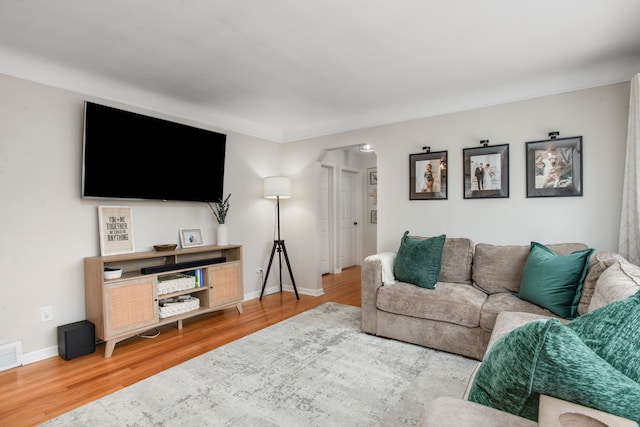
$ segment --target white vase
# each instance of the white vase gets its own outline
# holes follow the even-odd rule
[[[226,224],[220,224],[217,226],[216,233],[216,244],[219,246],[225,246],[229,244],[228,239],[228,230]]]

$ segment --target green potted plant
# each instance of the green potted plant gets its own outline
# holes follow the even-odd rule
[[[209,208],[212,214],[218,223],[218,226],[216,230],[217,242],[216,240],[217,245],[221,246],[228,245],[228,231],[226,225],[226,219],[230,206],[229,200],[232,194],[229,194],[224,200],[220,199],[216,202],[207,202]]]

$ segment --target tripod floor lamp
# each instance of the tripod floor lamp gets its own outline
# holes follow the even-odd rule
[[[272,249],[259,300],[261,301],[263,296],[273,261],[275,253],[278,253],[279,276],[280,290],[281,293],[283,289],[282,282],[282,257],[284,256],[295,294],[299,301],[299,296],[293,275],[288,255],[286,250],[285,241],[281,239],[280,228],[280,215],[279,202],[281,198],[284,199],[290,198],[291,194],[291,183],[289,178],[277,176],[264,178],[264,197],[270,199],[276,199],[277,223],[277,240],[274,240]]]

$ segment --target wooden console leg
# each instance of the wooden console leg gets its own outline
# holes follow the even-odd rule
[[[242,304],[241,303],[237,303],[236,306],[237,309],[240,314],[244,313],[243,312]]]
[[[115,347],[117,341],[111,340],[105,342],[105,353],[104,357],[106,358],[110,358],[111,357]]]

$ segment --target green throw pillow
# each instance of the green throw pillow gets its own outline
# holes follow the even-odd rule
[[[640,384],[640,291],[633,295],[622,300],[615,301],[583,315],[566,324],[568,328],[575,332],[590,349],[626,376]]]
[[[439,276],[441,268],[442,251],[446,237],[445,234],[427,239],[416,239],[408,236],[407,230],[402,237],[401,244],[396,257],[394,268],[394,275],[397,280],[417,285],[424,288],[435,289]]]
[[[521,281],[520,290],[515,296],[543,307],[564,318],[571,319],[576,317],[578,304],[581,296],[582,285],[588,269],[591,255],[595,251],[594,248],[576,251],[566,255],[559,255],[549,248],[536,242],[531,242],[530,251],[524,268]]]
[[[544,394],[633,420],[640,420],[640,384],[625,376],[587,347],[573,330],[563,325],[556,319],[530,322],[504,336],[491,347],[476,375],[467,400],[534,420],[538,418],[539,395]]]

